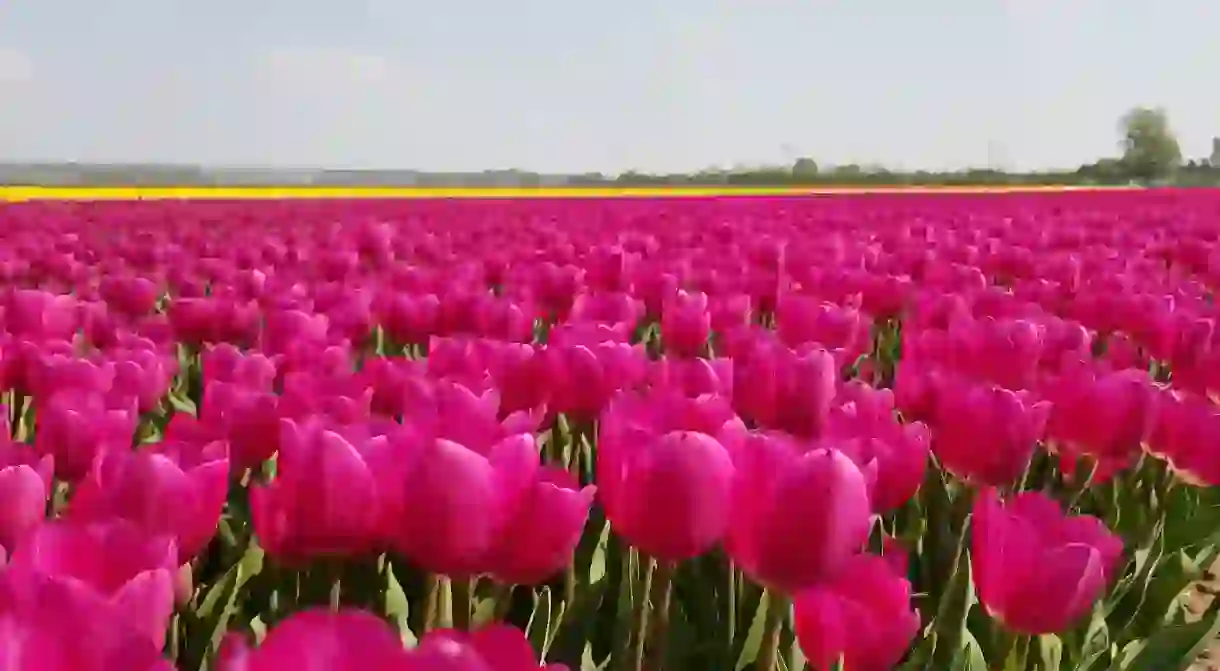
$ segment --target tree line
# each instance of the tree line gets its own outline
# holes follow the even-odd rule
[[[585,185],[609,184],[682,186],[847,185],[944,185],[948,186],[983,185],[1082,185],[1169,184],[1183,186],[1220,186],[1220,138],[1214,139],[1210,156],[1184,160],[1179,142],[1170,125],[1167,113],[1160,108],[1138,107],[1125,114],[1119,122],[1119,156],[1101,158],[1073,169],[1022,172],[985,168],[976,168],[954,171],[900,171],[856,165],[841,165],[823,170],[812,157],[800,157],[791,165],[732,170],[708,170],[695,173],[654,174],[631,171],[615,176],[592,174],[575,177],[570,183]]]
[[[1169,184],[1183,186],[1220,186],[1220,138],[1213,140],[1210,156],[1185,159],[1164,109],[1141,107],[1132,109],[1119,120],[1119,154],[1070,169],[1023,172],[980,167],[956,171],[899,171],[882,167],[854,165],[820,166],[814,157],[802,157],[788,165],[664,174],[630,171],[615,175],[589,173],[577,175],[545,174],[515,169],[460,173],[446,173],[409,170],[287,170],[247,168],[231,169],[189,165],[132,164],[20,163],[0,164],[0,184],[63,186],[311,186],[535,187],[584,186],[862,186],[989,186]]]

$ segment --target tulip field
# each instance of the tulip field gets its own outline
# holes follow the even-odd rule
[[[1018,193],[892,193],[785,197],[68,201],[0,204],[0,436],[0,671],[602,671],[948,671],[1145,671],[1195,668],[1220,633],[1220,601],[1209,601],[1206,584],[1220,551],[1220,192],[1137,190]]]

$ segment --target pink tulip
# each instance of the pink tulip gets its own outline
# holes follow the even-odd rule
[[[1156,403],[1156,390],[1147,372],[1133,369],[1110,373],[1092,370],[1083,366],[1073,366],[1048,383],[1045,393],[1052,406],[1046,432],[1063,448],[1074,454],[1087,454],[1095,458],[1131,462],[1138,458],[1142,445],[1149,436],[1155,423]]]
[[[404,419],[405,424],[439,438],[448,439],[485,454],[493,445],[513,435],[536,432],[544,417],[540,412],[518,412],[500,419],[500,394],[494,389],[477,394],[463,385],[441,381],[431,386],[431,394],[416,402]]]
[[[839,364],[850,365],[860,356],[867,353],[871,346],[870,333],[870,320],[857,310],[821,301],[814,297],[788,294],[780,298],[777,307],[777,325],[776,334],[781,342],[792,348],[813,344],[839,354]]]
[[[819,449],[802,453],[795,442],[777,435],[755,435],[735,455],[736,473],[729,502],[730,518],[725,548],[746,573],[761,583],[791,592],[835,578],[863,548],[871,527],[871,504],[869,497],[872,475],[864,473],[849,457],[835,450]]]
[[[666,353],[676,357],[694,357],[700,355],[705,348],[711,331],[711,318],[708,312],[708,298],[706,294],[677,291],[665,299],[661,320],[661,334]]]
[[[567,667],[561,664],[539,665],[532,647],[521,631],[506,625],[493,625],[470,634],[451,630],[440,630],[429,633],[411,653],[411,664],[408,668],[412,671],[566,671]]]
[[[993,490],[988,490],[976,501],[972,521],[971,562],[979,600],[990,615],[1014,631],[1035,635],[1066,631],[1087,614],[1118,574],[1123,554],[1123,544],[1099,519],[1086,515],[1072,516],[1064,514],[1053,500],[1040,492],[1023,492],[1004,503]]]
[[[25,540],[13,555],[7,570],[23,580],[48,579],[76,592],[79,599],[88,604],[92,617],[116,619],[160,648],[164,644],[167,627],[175,605],[175,577],[178,571],[178,551],[174,540],[167,536],[149,537],[133,524],[120,519],[90,524],[57,520],[41,526]]]
[[[594,486],[582,487],[565,469],[546,467],[539,471],[537,479],[531,483],[489,553],[489,564],[497,580],[507,584],[540,584],[564,569],[569,564],[582,535],[596,490]]]
[[[494,341],[483,341],[488,350],[488,370],[500,392],[500,414],[504,416],[523,411],[544,411],[550,401],[550,389],[545,359],[540,349],[536,345]]]
[[[108,604],[99,604],[97,598],[89,589],[74,581],[63,581],[16,571],[0,571],[0,650],[4,651],[5,669],[13,671],[109,671],[116,669],[135,671],[174,671],[171,663],[160,656],[161,648],[147,637],[129,627],[123,616],[128,614]]]
[[[730,486],[734,471],[730,452],[744,437],[744,428],[723,399],[712,398],[688,399],[682,395],[662,390],[648,395],[622,395],[614,401],[601,423],[597,459],[597,475],[601,498],[613,529],[635,547],[659,559],[678,562],[702,554],[723,537],[728,523]]]
[[[177,369],[177,361],[171,357],[151,350],[134,349],[109,352],[114,368],[114,380],[112,394],[119,398],[136,400],[138,409],[141,413],[149,413],[156,409],[165,395],[170,391]]]
[[[916,494],[924,479],[928,464],[930,433],[926,426],[919,423],[901,424],[895,414],[894,394],[888,390],[877,390],[857,381],[845,386],[843,397],[847,402],[832,410],[829,422],[829,442],[847,454],[863,469],[875,462],[876,480],[871,497],[876,513],[885,513],[900,508]]]
[[[283,375],[283,389],[278,402],[278,408],[281,418],[300,420],[322,415],[342,424],[351,424],[368,420],[371,415],[371,405],[373,394],[363,379],[350,372],[329,373],[320,371],[295,370]]]
[[[177,540],[180,564],[188,563],[205,548],[215,534],[228,493],[229,464],[223,443],[213,443],[205,446],[177,445],[172,442],[162,442],[136,452],[117,452],[101,455],[90,474],[80,482],[72,498],[68,513],[75,520],[103,520],[116,517],[131,521],[151,536],[170,536]]]
[[[244,353],[233,345],[225,343],[208,346],[202,354],[202,368],[205,395],[210,384],[214,382],[234,383],[256,391],[270,391],[277,375],[274,362],[267,356],[256,352]]]
[[[217,382],[207,384],[200,417],[215,436],[227,438],[230,444],[230,459],[235,470],[257,469],[274,455],[279,448],[280,438],[280,422],[279,397],[267,391],[258,391],[237,383]]]
[[[54,456],[56,478],[75,483],[87,475],[97,455],[131,449],[138,421],[134,407],[126,410],[108,408],[103,398],[95,394],[87,395],[75,392],[66,392],[53,396],[39,407],[34,447],[42,454]]]
[[[628,334],[634,330],[644,314],[644,305],[629,294],[620,292],[604,292],[593,294],[584,294],[577,296],[573,304],[568,319],[575,322],[594,322],[604,324],[617,331]]]
[[[552,339],[544,353],[547,361],[548,375],[551,385],[552,411],[566,413],[574,421],[587,422],[596,419],[614,394],[643,380],[647,373],[647,360],[639,347],[607,339],[609,334],[573,336],[562,330],[552,331]]]
[[[268,312],[265,316],[265,324],[261,338],[262,350],[270,354],[284,354],[294,349],[306,346],[324,346],[330,343],[328,336],[329,319],[324,314],[310,314],[300,310],[280,310]]]
[[[110,308],[122,314],[132,317],[147,314],[155,309],[161,291],[155,282],[147,278],[135,276],[111,276],[102,278],[99,288],[99,292]]]
[[[732,401],[733,387],[733,361],[727,358],[705,359],[700,358],[682,359],[663,357],[654,362],[651,373],[653,385],[666,388],[681,389],[687,396],[694,397],[706,395],[718,396]]]
[[[1035,385],[1038,367],[1045,344],[1046,328],[1041,324],[1025,320],[964,319],[950,325],[949,331],[959,371],[975,379],[987,381],[1012,390],[1032,389]]]
[[[843,668],[857,671],[890,671],[901,661],[922,625],[919,615],[911,606],[911,585],[904,575],[897,573],[887,559],[862,553],[852,558],[837,578],[826,584],[812,587],[797,594],[794,599],[795,628],[799,644],[815,671],[829,671],[842,658]]]
[[[54,463],[52,455],[41,455],[24,444],[14,442],[8,439],[7,421],[3,421],[0,426],[3,433],[0,437],[0,547],[9,555],[45,520],[47,502],[52,491]],[[0,405],[0,414],[7,418],[7,408]]]
[[[275,479],[269,484],[250,486],[250,503],[253,526],[262,546],[268,554],[285,563],[295,565],[317,558],[354,556],[377,549],[388,506],[386,500],[390,486],[388,466],[392,460],[390,440],[383,435],[355,443],[315,422],[299,423],[283,419]]]
[[[980,484],[1000,486],[1016,482],[1025,471],[1044,431],[1050,408],[1050,403],[1033,400],[1027,392],[1015,392],[992,386],[977,386],[956,377],[944,377],[938,385],[937,401],[933,430],[933,450],[945,468],[959,478]]]
[[[430,336],[437,332],[440,302],[436,294],[414,295],[403,293],[395,293],[384,298],[377,306],[378,320],[388,337],[395,343],[402,345],[414,345],[427,343]]]
[[[1220,428],[1220,407],[1208,400],[1194,395],[1165,391],[1160,394],[1158,405],[1161,411],[1149,441],[1149,452],[1166,460],[1177,475],[1186,481],[1199,486],[1220,486],[1220,442],[1215,439]]]
[[[460,577],[495,571],[496,550],[501,547],[503,535],[515,523],[521,525],[537,520],[526,511],[514,522],[514,517],[527,497],[538,493],[540,469],[537,444],[531,435],[523,434],[510,437],[491,447],[485,454],[449,440],[423,438],[403,450],[405,476],[400,482],[399,513],[389,530],[394,546],[418,565],[430,571]],[[566,500],[573,518],[584,501],[571,495],[553,492]],[[569,534],[566,525],[563,529],[529,532],[533,534]],[[506,561],[506,568],[511,571],[514,557]]]
[[[52,340],[71,340],[77,326],[76,300],[70,295],[57,295],[46,291],[29,289],[17,289],[7,296],[5,308],[5,319],[8,332],[18,339],[40,342]]]
[[[735,366],[733,399],[738,411],[743,418],[763,428],[786,431],[800,438],[813,439],[821,437],[825,429],[836,392],[839,366],[827,351],[816,349],[798,354],[780,345],[762,345]]]
[[[306,610],[294,614],[270,630],[260,645],[254,650],[239,634],[231,633],[223,640],[216,671],[277,671],[294,668],[324,668],[330,671],[411,671],[416,668],[409,664],[408,655],[397,632],[383,620],[369,613],[356,610],[331,611],[321,610]]]
[[[59,393],[96,394],[109,396],[113,389],[116,376],[116,371],[113,362],[105,361],[99,362],[77,357],[72,354],[51,352],[45,355],[35,362],[30,371],[30,386],[32,394],[37,398],[44,401]]]

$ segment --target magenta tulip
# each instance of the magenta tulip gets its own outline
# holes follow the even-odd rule
[[[790,592],[835,579],[848,564],[851,558],[862,551],[871,527],[870,476],[865,474],[849,457],[833,449],[817,449],[803,453],[793,440],[778,435],[755,435],[735,455],[736,472],[729,504],[730,518],[726,546],[732,559],[750,576],[762,584]]]
[[[397,632],[383,620],[370,613],[354,610],[331,611],[321,610],[306,610],[294,614],[269,631],[260,645],[253,650],[242,636],[233,632],[224,639],[218,658],[217,671],[279,671],[283,669],[325,668],[329,671],[414,671],[417,667],[410,665],[408,655]]]
[[[581,331],[571,329],[552,331],[551,340],[544,352],[551,387],[552,411],[566,413],[574,421],[588,422],[597,418],[615,393],[643,380],[647,373],[647,360],[642,349],[624,342],[613,340],[612,335],[604,331]]]
[[[39,406],[34,446],[41,454],[54,456],[56,477],[69,482],[76,482],[88,474],[96,457],[106,453],[131,450],[138,422],[134,406],[129,409],[115,409],[107,406],[106,400],[99,395],[64,392],[52,397]]]
[[[733,401],[742,418],[766,429],[782,430],[804,439],[819,439],[825,430],[836,392],[839,367],[829,352],[818,349],[797,353],[778,344],[762,344],[745,357],[735,360]]]
[[[999,486],[1010,484],[1018,480],[1025,471],[1044,432],[1050,408],[1050,403],[1034,400],[1028,392],[1015,392],[993,386],[978,386],[956,377],[944,377],[938,384],[936,412],[933,424],[933,451],[945,468],[958,477],[977,484]]]
[[[708,311],[708,298],[706,294],[676,291],[664,301],[660,327],[662,339],[666,354],[678,357],[695,357],[704,352],[711,329],[711,317]]]
[[[525,434],[508,438],[491,447],[485,454],[449,440],[424,438],[402,450],[406,473],[401,482],[398,501],[399,514],[389,530],[395,547],[424,569],[452,576],[469,576],[493,570],[493,552],[521,500],[537,484],[540,467],[537,446],[532,436]]]
[[[390,471],[383,468],[392,462],[388,437],[378,436],[353,442],[318,423],[283,420],[275,477],[269,484],[250,486],[250,506],[254,530],[267,553],[281,562],[295,566],[316,558],[343,558],[362,554],[378,548],[388,506],[386,499],[392,486]]]
[[[64,581],[18,571],[0,572],[0,650],[4,651],[5,669],[11,671],[109,671],[116,669],[131,671],[173,671],[173,664],[161,657],[161,647],[139,631],[132,629],[124,618],[129,614],[109,604],[99,604],[97,597],[89,589],[74,581]]]
[[[268,356],[255,352],[245,353],[227,342],[210,346],[202,354],[202,366],[205,394],[209,385],[214,382],[224,382],[238,384],[253,390],[270,391],[277,376],[274,362]]]
[[[279,397],[267,391],[256,390],[237,383],[215,381],[207,384],[201,415],[202,422],[218,437],[225,437],[230,442],[230,459],[235,470],[257,469],[278,451],[280,440],[280,422]]]
[[[645,394],[623,394],[616,398],[601,421],[597,458],[597,477],[600,497],[613,529],[635,547],[659,559],[674,561],[688,559],[704,552],[724,536],[729,517],[729,492],[733,473],[732,452],[744,438],[745,428],[724,399],[713,397],[688,398],[680,392],[661,388]]]
[[[180,563],[188,563],[205,548],[215,534],[228,493],[229,465],[224,444],[217,442],[205,446],[177,445],[172,442],[162,442],[141,451],[108,453],[101,456],[88,476],[80,482],[71,502],[68,513],[73,519],[100,520],[116,517],[131,521],[151,536],[163,535],[174,537],[177,542]]]
[[[9,440],[7,436],[7,421],[0,423],[4,435],[0,435],[0,546],[9,556],[46,518],[47,502],[52,490],[54,462],[51,455],[41,455],[26,445]],[[7,416],[7,408],[0,405],[0,414]]]
[[[118,520],[89,524],[59,520],[42,525],[24,541],[13,555],[7,570],[26,580],[49,579],[77,592],[79,598],[90,604],[92,617],[116,619],[160,648],[164,644],[167,627],[175,605],[175,577],[178,571],[178,550],[172,537],[162,536],[150,537],[130,522]]]
[[[890,671],[901,661],[921,626],[920,616],[911,606],[911,585],[904,575],[895,572],[893,564],[878,556],[863,554],[852,557],[836,580],[801,591],[794,598],[795,628],[799,644],[815,671],[829,671],[842,658],[843,668],[855,671]]]
[[[876,512],[885,513],[900,508],[916,494],[924,479],[927,468],[931,436],[927,427],[920,423],[900,423],[895,414],[893,393],[889,390],[876,390],[858,381],[845,386],[843,397],[846,402],[831,411],[827,442],[851,457],[863,469],[874,463],[876,470],[876,481],[870,497]]]
[[[1123,542],[1107,529],[1101,520],[1087,515],[1065,515],[1056,502],[1040,492],[1023,492],[1004,503],[993,490],[988,490],[976,501],[972,521],[971,561],[978,597],[987,612],[1013,631],[1034,635],[1061,632],[1072,627],[1089,612],[1117,575],[1123,555]]]
[[[1047,384],[1044,393],[1053,404],[1047,427],[1048,435],[1070,454],[1088,454],[1096,459],[1132,462],[1139,457],[1142,445],[1151,433],[1155,422],[1157,391],[1146,371],[1132,369],[1114,372],[1099,371],[1083,366],[1072,366]]]
[[[539,665],[533,649],[522,631],[506,625],[493,625],[470,634],[451,630],[440,630],[429,633],[411,653],[410,671],[566,671],[567,667],[560,664]]]
[[[582,535],[596,490],[593,486],[582,487],[566,470],[548,466],[539,471],[537,479],[529,485],[508,522],[489,552],[488,565],[496,579],[507,584],[539,584],[563,570],[572,560],[572,556]]]

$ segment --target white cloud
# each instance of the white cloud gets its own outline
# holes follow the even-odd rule
[[[0,47],[0,83],[24,83],[32,80],[34,76],[34,69],[32,61],[26,53],[16,49]]]

